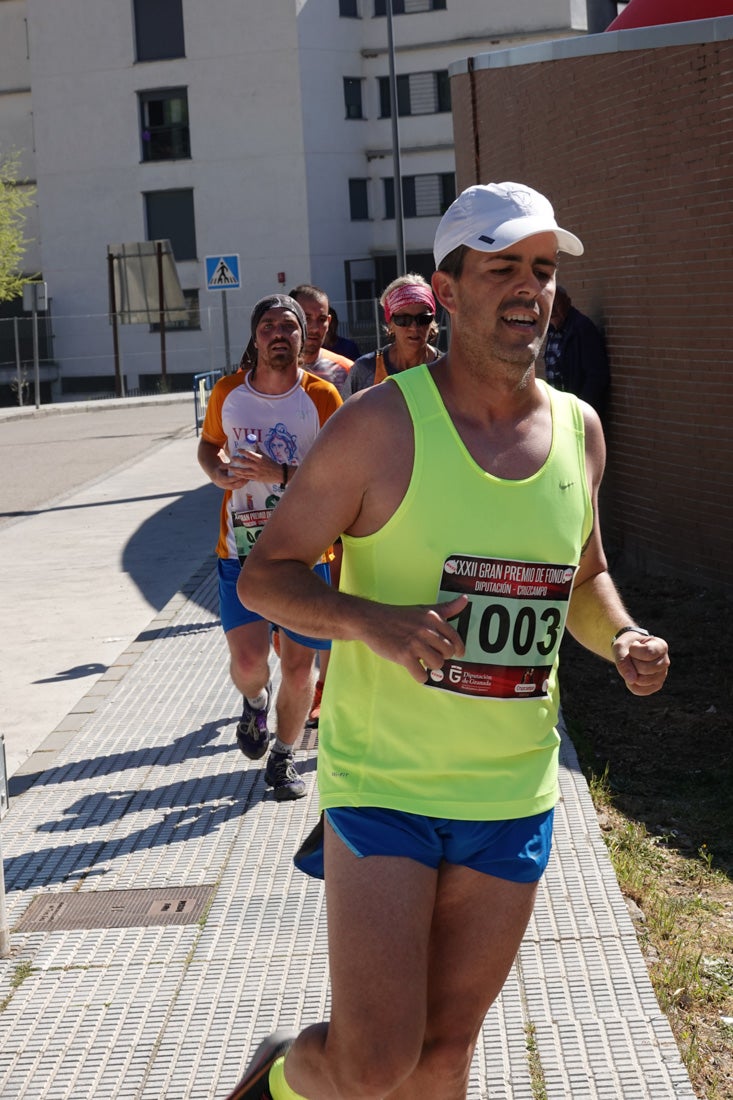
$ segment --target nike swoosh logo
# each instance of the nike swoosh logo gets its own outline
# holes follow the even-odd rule
[[[571,482],[563,483],[559,483],[559,488],[563,491],[567,490],[575,484],[574,482],[570,481]]]

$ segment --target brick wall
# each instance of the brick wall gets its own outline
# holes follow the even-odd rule
[[[530,184],[551,197],[560,223],[579,235],[587,248],[583,258],[562,257],[560,277],[577,305],[605,331],[612,371],[612,394],[608,433],[609,458],[603,497],[604,536],[630,563],[733,591],[733,41],[724,41],[537,62],[455,76],[452,85],[459,190],[475,182],[511,180]]]

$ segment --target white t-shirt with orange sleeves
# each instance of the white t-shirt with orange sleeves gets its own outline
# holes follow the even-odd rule
[[[318,359],[306,368],[309,372],[329,381],[338,389],[339,393],[343,395],[344,386],[353,362],[347,358],[322,347]]]
[[[218,381],[211,392],[202,429],[202,439],[225,449],[232,458],[239,449],[258,450],[280,464],[299,465],[328,417],[343,403],[335,386],[300,368],[296,382],[287,393],[273,395],[261,393],[250,384],[251,372],[228,375]],[[220,558],[238,558],[242,563],[284,491],[280,480],[272,483],[250,481],[241,488],[225,491],[220,516],[220,529],[216,552]]]

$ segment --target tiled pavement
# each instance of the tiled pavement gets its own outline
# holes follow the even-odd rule
[[[323,886],[294,871],[290,856],[316,819],[316,736],[309,733],[296,758],[309,792],[301,802],[277,804],[263,786],[263,764],[246,762],[233,741],[240,700],[228,680],[226,647],[217,618],[215,574],[210,558],[48,739],[36,780],[13,799],[0,827],[12,955],[0,961],[0,1100],[148,1100],[211,1100],[224,1096],[240,1075],[256,1043],[277,1024],[296,1027],[327,1017],[329,1003]],[[694,1096],[666,1019],[659,1008],[570,743],[564,739],[555,847],[533,920],[500,1000],[487,1017],[473,1064],[469,1097],[496,1100],[693,1100]],[[124,911],[101,903],[151,890],[145,917],[125,927]],[[145,923],[149,920],[185,919],[192,887],[207,887],[208,905],[191,923]],[[58,928],[76,894],[90,905],[86,928]],[[23,929],[35,898],[45,901],[46,930]],[[543,1080],[532,1076],[527,1043],[533,1041]],[[173,902],[160,900],[162,887],[172,889]]]

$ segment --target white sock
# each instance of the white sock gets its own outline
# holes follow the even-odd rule
[[[291,754],[293,750],[293,746],[285,743],[280,740],[277,736],[271,744],[271,751],[276,753],[285,754]]]
[[[268,696],[266,689],[264,687],[256,697],[250,698],[251,697],[246,697],[248,705],[256,710],[261,710],[265,708],[267,704]]]

